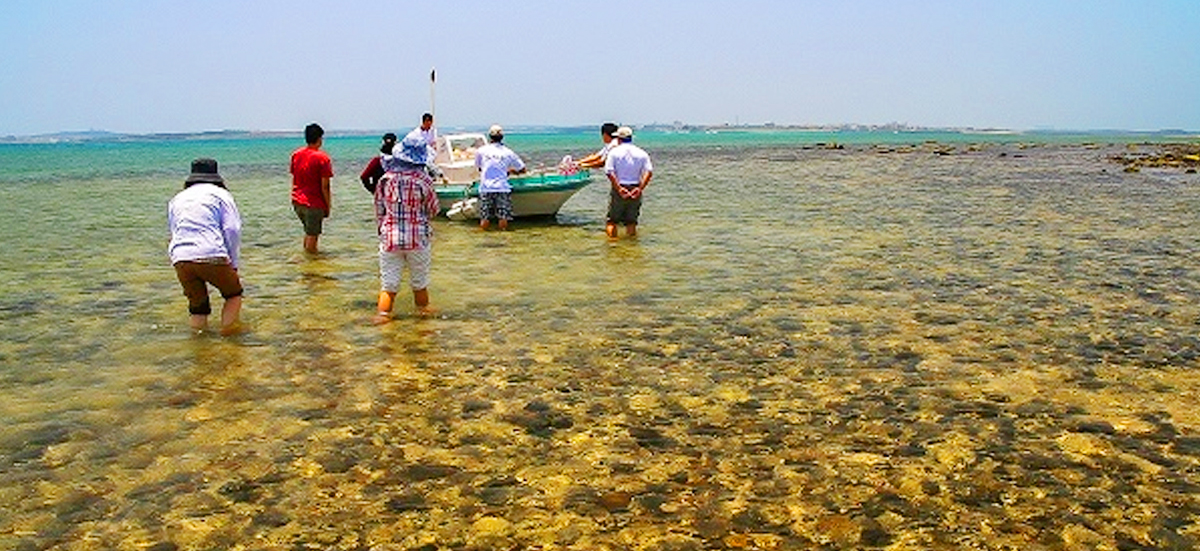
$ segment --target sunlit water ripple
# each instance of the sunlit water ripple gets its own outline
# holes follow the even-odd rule
[[[468,224],[438,221],[431,292],[438,316],[419,321],[402,292],[399,320],[379,328],[369,323],[378,284],[371,207],[350,166],[341,168],[321,257],[304,257],[284,178],[261,170],[227,174],[245,220],[243,259],[248,333],[232,339],[189,335],[183,298],[165,257],[165,202],[179,185],[157,173],[116,179],[12,182],[0,187],[8,211],[0,301],[0,549],[655,549],[1192,549],[1200,539],[1200,381],[1196,376],[1200,311],[1200,178],[1176,170],[1127,174],[1104,159],[1116,146],[925,145],[833,148],[766,146],[652,149],[657,169],[637,240],[603,238],[604,185],[595,183],[570,201],[557,221],[520,222],[508,233],[482,233]]]

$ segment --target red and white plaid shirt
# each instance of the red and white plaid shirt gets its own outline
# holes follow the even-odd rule
[[[379,181],[375,193],[375,209],[381,248],[386,251],[420,249],[429,247],[432,231],[430,220],[439,213],[439,204],[432,180],[423,168],[414,167],[389,172]]]

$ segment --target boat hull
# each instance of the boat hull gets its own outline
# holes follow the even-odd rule
[[[554,173],[540,174],[510,178],[510,184],[513,189],[512,193],[513,213],[514,217],[553,216],[574,194],[591,182],[591,176],[586,170],[575,174],[566,175]],[[438,196],[440,208],[443,215],[457,202],[478,197],[478,183],[456,184],[451,183],[435,185]]]

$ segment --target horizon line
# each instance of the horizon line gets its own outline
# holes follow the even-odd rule
[[[1050,134],[1069,134],[1200,135],[1200,130],[1191,130],[1180,128],[1162,128],[1153,130],[1112,128],[1073,128],[1039,127],[1026,129],[998,127],[958,126],[928,126],[894,122],[882,124],[848,123],[826,124],[732,123],[683,123],[678,121],[671,123],[656,122],[631,125],[635,128],[677,130],[710,130],[733,129],[767,130],[850,131],[952,132],[975,133]],[[244,129],[228,128],[216,130],[127,132],[99,129],[77,130],[64,130],[32,134],[9,134],[0,136],[0,142],[73,138],[78,139],[88,139],[185,136],[210,136],[240,134],[279,135],[303,135],[303,129]],[[530,124],[509,126],[508,130],[532,130],[541,129],[564,130],[591,129],[594,124],[571,125]],[[327,129],[326,134],[339,135],[366,135],[390,130],[382,128]],[[443,128],[467,131],[474,129],[485,129],[489,126],[468,124],[448,126]]]

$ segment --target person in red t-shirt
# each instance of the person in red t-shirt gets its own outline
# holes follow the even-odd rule
[[[290,171],[293,177],[292,196],[293,207],[304,228],[304,250],[312,255],[318,252],[318,239],[322,232],[323,220],[329,216],[332,201],[330,183],[333,174],[331,158],[322,150],[324,130],[314,122],[305,128],[306,146],[292,153]]]

